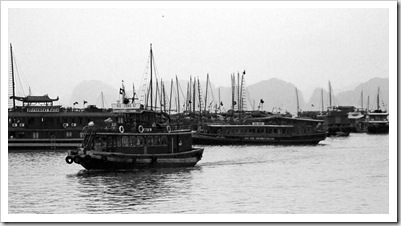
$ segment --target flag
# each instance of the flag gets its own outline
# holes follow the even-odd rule
[[[235,101],[232,103],[235,105],[238,103]]]
[[[313,106],[315,105],[311,104],[312,107],[315,107]]]
[[[79,104],[78,103],[78,102],[74,102],[73,105]]]
[[[124,94],[125,93],[124,89],[120,88],[120,94]]]
[[[87,102],[88,103],[85,99],[83,102],[84,106]]]
[[[220,105],[223,106],[223,102],[221,102]]]
[[[243,75],[245,75],[245,69],[243,72]]]
[[[260,103],[264,104],[262,103],[264,103],[263,99],[260,99]]]

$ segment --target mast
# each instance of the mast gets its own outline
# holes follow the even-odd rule
[[[324,111],[324,107],[323,94],[323,87],[321,90],[321,94],[322,108],[322,113]]]
[[[367,105],[367,111],[369,111],[369,100],[370,96],[368,94]]]
[[[219,103],[218,101],[219,107],[218,109],[220,110],[221,113],[221,106],[220,93],[220,88],[219,86],[218,93],[218,97]]]
[[[332,96],[331,84],[329,80],[329,106],[331,109],[332,105],[332,97],[331,94]]]
[[[380,108],[379,103],[380,102],[379,99],[380,101],[379,95],[380,91],[380,87],[378,87],[377,100],[377,110],[381,109]]]
[[[158,80],[156,77],[156,87],[155,100],[155,104],[154,108],[155,106],[155,111],[157,111],[157,102],[158,88],[159,88],[158,85]]]
[[[194,77],[193,87],[193,91],[192,89],[193,93],[193,98],[192,96],[193,100],[193,104],[192,102],[193,108],[193,112],[195,115],[195,109],[196,95],[196,80]]]
[[[104,100],[103,91],[101,91],[102,107],[103,110],[104,108]]]
[[[239,94],[239,71],[238,74],[238,78],[237,85],[238,83],[237,88],[237,110],[240,111],[241,103],[240,97]]]
[[[153,89],[152,82],[153,82],[152,67],[153,55],[152,48],[152,44],[150,44],[150,77],[151,75],[150,82],[150,92],[151,98],[150,96],[151,102],[151,110],[153,110]]]
[[[173,83],[173,79],[171,79],[170,95],[169,104],[169,115],[171,112],[171,105],[172,97]]]
[[[361,109],[363,109],[363,89],[361,92]]]
[[[207,108],[207,98],[208,90],[209,78],[209,74],[207,74],[206,88],[205,101],[205,105],[204,112],[206,112]]]
[[[164,112],[166,112],[166,97],[165,90],[165,86],[163,81],[161,81],[162,89],[163,102],[164,108]]]
[[[234,112],[235,99],[234,95],[235,97],[235,76],[233,73],[231,76],[232,96],[232,111]]]
[[[178,104],[177,113],[181,112],[180,111],[180,102],[179,91],[179,87],[178,78],[176,74],[176,76],[177,94]]]
[[[299,117],[299,102],[298,91],[296,87],[295,88],[296,93],[297,105],[297,117]]]
[[[13,67],[14,62],[13,57],[12,45],[10,42],[10,46],[11,60],[11,69],[12,79],[12,83],[13,99],[13,109],[15,109],[15,87],[14,72],[14,65]]]

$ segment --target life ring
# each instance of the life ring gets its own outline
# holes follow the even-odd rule
[[[139,133],[143,133],[144,131],[144,129],[142,125],[139,125],[138,127],[138,131]]]
[[[54,139],[56,138],[55,135],[50,135],[52,136],[49,138]]]
[[[167,132],[170,133],[171,133],[171,128],[168,124],[166,127]]]
[[[123,126],[119,126],[119,131],[120,133],[124,133],[124,127]]]
[[[63,123],[63,127],[66,128],[68,124],[67,123]]]
[[[73,162],[73,158],[71,156],[67,156],[65,159],[68,164],[72,164]]]
[[[79,164],[81,159],[80,158],[79,156],[74,156],[73,161],[78,164]]]
[[[90,155],[86,155],[84,158],[85,162],[89,163],[91,160],[91,156]]]

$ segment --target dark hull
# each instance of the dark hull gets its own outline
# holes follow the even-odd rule
[[[315,145],[326,138],[326,133],[319,133],[319,134],[296,136],[282,137],[261,137],[257,139],[252,139],[248,137],[243,137],[239,136],[235,137],[234,136],[230,137],[220,137],[216,135],[209,135],[197,134],[193,135],[193,144],[214,145],[222,145],[241,144],[245,144],[266,145],[270,144],[277,145]]]
[[[8,149],[60,149],[75,148],[81,145],[82,141],[82,138],[66,138],[62,139],[8,139]]]
[[[368,133],[373,134],[384,134],[389,133],[389,126],[387,125],[369,125],[367,129],[368,129]]]
[[[76,155],[74,158],[74,162],[81,165],[88,170],[128,170],[132,169],[155,168],[164,168],[187,167],[194,166],[202,157],[204,149],[202,148],[197,148],[189,151],[173,154],[130,154],[132,155],[124,154],[99,152],[99,153],[94,152],[93,154],[85,155]]]
[[[349,136],[349,135],[352,130],[352,128],[350,127],[345,127],[339,128],[333,127],[329,127],[328,129],[327,136]]]

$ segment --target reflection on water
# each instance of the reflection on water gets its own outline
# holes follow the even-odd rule
[[[149,203],[173,199],[177,196],[184,197],[187,195],[185,191],[191,189],[192,171],[199,170],[199,167],[162,169],[149,169],[138,171],[116,171],[112,172],[98,171],[93,172],[91,171],[82,170],[75,174],[66,175],[69,181],[78,183],[77,189],[79,198],[88,200],[85,206],[85,210],[89,212],[103,212],[106,210],[110,210],[129,213],[141,208],[140,205],[145,205]]]
[[[113,213],[196,213],[218,213],[285,214],[348,213],[352,214],[365,213],[389,213],[389,145],[388,136],[360,134],[353,134],[344,138],[329,138],[315,146],[206,146],[202,160],[195,167],[168,169],[146,169],[138,171],[88,171],[76,164],[65,164],[66,153],[38,151],[26,152],[12,152],[8,154],[9,181],[9,213]]]

